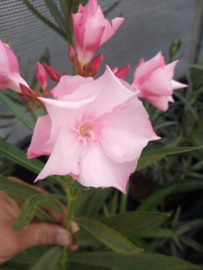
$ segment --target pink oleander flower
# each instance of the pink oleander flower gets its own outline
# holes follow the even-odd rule
[[[120,27],[124,20],[123,18],[116,18],[111,21],[111,23],[106,19],[105,19],[100,7],[98,5],[96,0],[90,0],[84,8],[80,3],[78,11],[76,14],[72,14],[74,33],[75,34],[76,48],[78,60],[82,66],[88,64],[91,60],[97,49],[103,44],[110,39],[117,30]]]
[[[28,87],[28,85],[25,81],[20,75],[19,66],[18,61],[15,55],[8,45],[0,41],[0,90],[8,88],[16,92],[21,93],[22,93],[20,86],[20,83]]]
[[[125,193],[125,188],[130,174],[135,170],[138,160],[143,149],[150,140],[156,140],[160,138],[154,133],[150,122],[148,114],[132,88],[127,89],[114,75],[112,71],[107,67],[105,73],[99,78],[95,80],[92,78],[84,78],[80,76],[62,76],[60,82],[51,92],[55,99],[38,98],[43,102],[47,109],[48,115],[39,118],[36,125],[31,143],[27,153],[27,158],[33,158],[42,155],[50,155],[50,158],[36,180],[42,179],[50,175],[65,175],[70,174],[84,186],[101,187],[108,187],[112,186],[120,190]]]
[[[139,64],[134,73],[134,75],[132,87],[136,90],[141,91],[136,95],[140,98],[147,101],[160,110],[165,111],[168,109],[168,102],[174,102],[173,97],[172,99],[173,90],[187,87],[187,85],[178,82],[173,80],[174,72],[175,67],[178,62],[178,60],[166,65],[164,59],[160,51],[155,57],[144,63],[144,59],[141,59]]]

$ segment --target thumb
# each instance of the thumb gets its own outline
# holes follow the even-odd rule
[[[19,249],[22,250],[27,249],[27,248],[39,245],[55,245],[68,246],[72,244],[73,240],[71,233],[66,230],[62,227],[58,225],[44,222],[41,222],[37,223],[30,223],[27,227],[22,230],[22,234],[21,236]]]

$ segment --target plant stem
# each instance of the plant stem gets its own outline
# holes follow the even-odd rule
[[[202,0],[198,0],[197,2],[197,6],[196,11],[194,23],[192,36],[192,40],[190,54],[190,64],[193,64],[195,57],[196,41],[197,36],[198,24],[200,17],[200,13]]]
[[[65,227],[69,232],[71,225],[71,221],[73,214],[74,206],[76,198],[76,196],[72,196],[72,193],[74,193],[74,190],[70,189],[72,188],[64,188],[65,192],[66,192],[67,196],[68,207],[66,215],[66,223]],[[61,262],[61,270],[65,270],[66,268],[66,264],[68,252],[68,246],[64,247]]]

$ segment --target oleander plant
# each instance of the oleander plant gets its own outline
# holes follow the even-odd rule
[[[132,211],[127,211],[129,185],[128,182],[130,175],[143,169],[151,168],[147,177],[154,175],[154,168],[159,160],[166,162],[168,156],[202,149],[202,145],[192,145],[184,144],[177,146],[180,140],[175,137],[171,144],[166,140],[167,132],[153,129],[153,116],[155,112],[152,108],[164,114],[168,110],[169,102],[176,104],[172,94],[181,88],[183,93],[188,91],[187,84],[174,80],[174,71],[178,59],[167,64],[160,50],[152,59],[141,59],[134,73],[131,84],[124,80],[131,66],[126,66],[120,69],[116,67],[112,69],[107,65],[104,74],[97,76],[103,60],[103,54],[97,54],[97,49],[110,39],[124,22],[124,18],[118,17],[108,22],[96,0],[83,1],[61,0],[59,10],[52,0],[45,1],[58,25],[54,25],[39,13],[29,0],[22,0],[29,10],[66,40],[69,44],[68,57],[73,69],[73,76],[63,71],[58,71],[52,66],[38,62],[36,66],[36,78],[40,87],[31,86],[21,74],[17,58],[10,46],[0,40],[0,90],[8,89],[14,92],[18,101],[22,100],[20,108],[7,92],[0,91],[0,101],[13,117],[33,133],[27,152],[7,142],[7,138],[0,138],[0,155],[3,163],[3,157],[12,162],[12,166],[19,165],[37,174],[34,184],[46,189],[50,193],[44,193],[40,190],[8,177],[12,170],[7,171],[3,168],[0,177],[0,190],[8,194],[22,207],[13,227],[14,232],[22,230],[35,218],[52,223],[55,222],[46,209],[51,209],[65,216],[65,230],[71,230],[71,222],[78,223],[79,229],[73,235],[75,248],[55,246],[37,246],[24,251],[0,266],[0,269],[61,270],[69,269],[156,270],[189,270],[202,269],[196,265],[178,258],[175,252],[165,252],[155,240],[162,237],[174,245],[185,239],[182,235],[185,231],[177,221],[180,210],[171,218],[172,213],[163,211],[158,207],[166,195],[193,188],[192,183],[171,185],[157,190]],[[55,82],[55,87],[50,89],[48,78]],[[203,187],[202,182],[197,180],[194,188]],[[39,160],[40,156],[47,156],[46,163]],[[67,206],[67,211],[61,207],[61,202]],[[195,227],[201,222],[196,220]],[[164,120],[166,129],[167,116]],[[112,8],[122,1],[118,1]],[[190,225],[186,231],[191,230]]]

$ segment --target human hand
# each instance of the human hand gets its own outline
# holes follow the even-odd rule
[[[0,191],[0,256],[0,265],[2,264],[23,250],[34,246],[41,245],[54,245],[69,246],[73,250],[77,248],[76,246],[71,246],[73,241],[72,234],[64,229],[65,221],[63,215],[51,209],[43,207],[54,219],[60,225],[43,222],[37,219],[33,219],[33,221],[20,231],[14,232],[12,228],[20,212],[20,207],[15,200],[14,200],[5,193]],[[72,222],[71,227],[71,232],[74,233],[79,229],[78,225],[74,222]],[[64,211],[66,211],[66,207],[61,204]],[[19,181],[18,179],[15,180]]]

